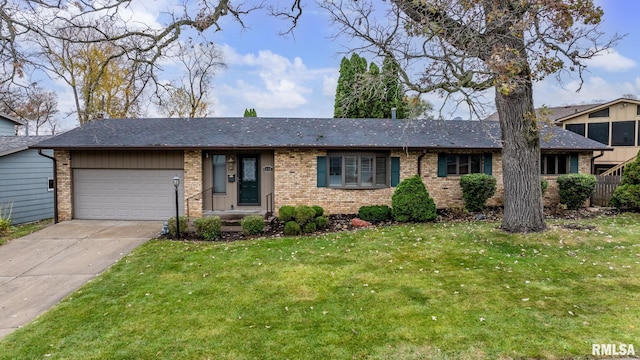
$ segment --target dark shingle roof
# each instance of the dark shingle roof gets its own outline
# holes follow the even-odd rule
[[[593,104],[571,105],[553,107],[547,107],[545,111],[546,111],[546,115],[549,120],[553,121],[591,109],[602,105],[602,103],[597,103]],[[498,121],[499,117],[497,112],[495,112],[487,117],[484,121]],[[540,109],[535,110],[539,111]]]
[[[409,121],[370,119],[263,118],[208,118],[186,119],[163,118],[159,119],[108,119],[95,121],[37,144],[35,148],[72,149],[101,149],[116,148],[123,149],[246,148],[257,149],[290,147],[305,148],[382,148],[386,149],[421,148],[501,149],[499,123],[483,121],[450,121],[418,120]],[[603,150],[608,147],[570,132],[555,127],[544,130],[554,133],[548,140],[543,142],[543,149]]]
[[[0,157],[8,155],[17,152],[25,150],[29,148],[29,146],[37,144],[40,141],[52,138],[52,136],[0,136]]]

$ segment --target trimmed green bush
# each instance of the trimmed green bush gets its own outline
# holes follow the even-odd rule
[[[278,218],[281,222],[286,223],[294,219],[296,208],[295,206],[287,205],[280,207],[279,211]]]
[[[373,223],[381,222],[390,220],[392,217],[392,210],[389,206],[385,205],[374,205],[372,206],[363,206],[359,208],[358,213],[358,217],[363,220]]]
[[[421,222],[430,221],[436,219],[436,209],[434,201],[429,195],[427,190],[419,175],[414,176],[406,179],[399,183],[392,197],[392,213],[395,220],[401,222]]]
[[[610,201],[610,204],[618,208],[634,210],[640,210],[640,150],[635,161],[627,165],[623,172],[621,184],[614,192]]]
[[[220,216],[211,216],[207,217],[199,218],[194,221],[195,231],[197,236],[202,238],[205,240],[210,241],[220,237],[222,232],[221,230],[222,222]]]
[[[314,209],[315,213],[315,217],[318,217],[323,216],[324,212],[324,210],[321,206],[315,205],[311,207]]]
[[[626,166],[622,174],[622,181],[612,194],[610,204],[620,209],[636,210],[640,210],[640,150],[635,161]]]
[[[241,221],[241,225],[244,235],[256,235],[262,232],[264,228],[264,218],[259,215],[251,215],[244,217]]]
[[[324,217],[325,216],[320,216],[315,219],[315,221],[317,229],[322,230],[327,228],[328,226],[328,218]]]
[[[610,203],[613,206],[620,209],[631,209],[636,210],[640,209],[640,185],[623,184],[617,187],[612,196]]]
[[[295,213],[294,218],[297,223],[302,226],[305,224],[314,220],[316,216],[316,211],[310,206],[302,205],[295,207]]]
[[[188,218],[185,216],[180,216],[179,218],[180,236],[186,235],[188,232]],[[176,219],[177,218],[173,217],[168,219],[168,226],[169,234],[173,237],[175,238],[176,236],[177,231],[176,226]]]
[[[297,222],[293,221],[290,221],[285,224],[284,233],[285,235],[292,236],[300,235],[301,234],[301,230],[300,226]]]
[[[302,227],[302,231],[305,233],[312,233],[316,231],[317,227],[315,222],[308,222]]]
[[[541,186],[542,194],[543,198],[548,188],[549,183],[548,182],[546,179],[542,179],[541,182]]]
[[[597,182],[595,175],[583,174],[569,174],[559,176],[557,180],[558,182],[560,202],[561,203],[566,205],[568,209],[576,209],[582,206],[587,199],[594,193]]]
[[[460,185],[462,189],[465,208],[467,211],[474,212],[481,211],[485,206],[487,200],[495,194],[497,187],[497,183],[495,177],[487,174],[480,173],[468,174],[461,176]]]

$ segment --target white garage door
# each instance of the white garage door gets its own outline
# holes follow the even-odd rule
[[[182,170],[142,170],[120,169],[76,169],[73,174],[75,219],[143,220],[166,220],[171,217],[175,216],[175,190],[172,180],[176,174],[180,179],[179,194],[180,215],[184,215],[183,206],[183,187],[184,179]]]

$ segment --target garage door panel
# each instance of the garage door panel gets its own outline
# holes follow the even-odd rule
[[[181,185],[179,189],[180,204],[180,213],[183,214],[183,170],[144,170],[122,169],[74,169],[74,217],[78,219],[148,220],[165,220],[175,215],[175,189],[172,182],[173,176],[178,175],[181,179]]]

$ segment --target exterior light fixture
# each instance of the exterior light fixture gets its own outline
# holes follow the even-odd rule
[[[179,213],[179,203],[178,188],[180,183],[180,179],[177,175],[173,177],[173,183],[175,190],[175,194],[176,214],[176,238],[179,238],[180,234]]]
[[[230,155],[228,159],[228,166],[229,170],[233,170],[234,168],[235,161],[235,157],[232,155]]]

